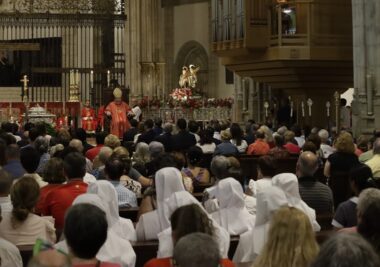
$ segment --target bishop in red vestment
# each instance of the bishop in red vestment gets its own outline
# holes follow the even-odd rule
[[[128,104],[123,101],[122,100],[122,93],[121,89],[117,88],[116,87],[113,93],[113,94],[115,98],[106,108],[105,110],[106,114],[112,118],[111,122],[110,129],[111,134],[118,136],[120,138],[122,138],[124,133],[129,130],[130,126],[130,124],[127,117],[127,114],[131,113],[131,109],[128,105]]]

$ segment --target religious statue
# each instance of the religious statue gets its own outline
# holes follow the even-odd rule
[[[184,66],[183,66],[182,70],[182,74],[180,76],[179,80],[179,84],[181,88],[188,88],[189,86],[189,79],[190,73],[188,67]]]
[[[82,121],[82,128],[88,133],[94,133],[94,132],[96,128],[95,111],[90,105],[90,101],[88,100],[87,99],[81,113]]]
[[[105,109],[105,114],[111,117],[110,133],[119,137],[122,138],[124,133],[130,128],[130,124],[128,120],[128,116],[134,115],[130,108],[128,104],[122,101],[122,92],[120,88],[115,88],[113,92],[114,99]]]
[[[198,72],[200,68],[195,66],[196,65],[190,65],[189,67],[185,66],[182,67],[182,74],[180,75],[179,82],[180,88],[196,88],[197,78],[197,72]]]
[[[195,67],[195,65],[190,65],[189,67],[190,71],[190,75],[188,79],[189,81],[189,86],[194,89],[195,87],[196,89],[197,77],[197,72],[198,72],[200,68],[199,67]]]

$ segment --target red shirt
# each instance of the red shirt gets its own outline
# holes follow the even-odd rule
[[[53,190],[58,187],[62,185],[63,184],[48,184],[40,189],[40,193],[39,200],[35,208],[36,208],[36,213],[40,215],[45,215],[46,213],[47,205],[46,200],[46,196]]]
[[[46,215],[50,215],[54,217],[55,221],[55,227],[58,229],[63,229],[64,223],[64,218],[66,211],[72,204],[75,198],[80,195],[86,193],[87,189],[87,184],[82,181],[82,179],[76,179],[69,181],[68,180],[67,184],[57,187],[47,194],[45,202],[46,202]]]
[[[300,152],[300,148],[298,147],[299,146],[292,143],[288,143],[284,145],[284,149],[285,147],[287,151],[291,154],[299,154]]]
[[[93,161],[95,158],[99,153],[101,149],[101,148],[105,145],[101,144],[93,148],[88,150],[85,155],[89,160]]]
[[[264,155],[268,154],[270,150],[270,145],[269,147],[268,143],[261,139],[257,139],[253,144],[249,145],[247,152],[248,155]]]
[[[144,264],[144,267],[172,267],[172,258],[162,258],[158,259],[152,259],[148,261],[148,262]],[[234,267],[234,266],[233,262],[228,259],[221,259],[220,262],[221,267]]]

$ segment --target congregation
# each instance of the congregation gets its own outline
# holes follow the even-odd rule
[[[136,266],[155,267],[206,267],[229,266],[280,267],[361,266],[380,267],[380,228],[377,220],[380,210],[380,132],[375,131],[372,137],[362,136],[354,139],[349,130],[290,127],[282,126],[274,129],[269,125],[261,125],[250,119],[244,126],[228,121],[211,121],[206,124],[178,119],[174,125],[157,118],[140,122],[130,119],[131,127],[120,137],[104,132],[95,132],[95,138],[89,137],[83,129],[61,129],[56,132],[48,132],[49,125],[28,123],[20,130],[16,124],[2,123],[0,133],[0,250],[1,266],[18,266],[132,267]],[[157,254],[152,257],[144,257],[144,244],[157,243]],[[33,247],[33,255],[23,256],[25,246]],[[137,244],[142,244],[143,249],[136,252]]]

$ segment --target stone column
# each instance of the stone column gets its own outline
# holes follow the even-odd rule
[[[374,115],[380,114],[380,46],[379,48],[380,38],[379,30],[376,25],[380,19],[380,6],[378,0],[352,0],[353,20],[353,42],[354,54],[353,58],[354,70],[354,85],[355,91],[354,96],[354,100],[352,104],[353,120],[353,131],[356,136],[363,133],[367,134],[371,134],[373,130],[380,127],[380,118]]]
[[[243,101],[242,81],[241,77],[237,75],[235,75],[234,78],[234,84],[235,88],[234,92],[234,99],[233,116],[233,120],[234,122],[238,122],[242,121],[242,117]]]

